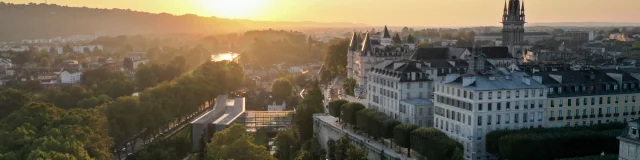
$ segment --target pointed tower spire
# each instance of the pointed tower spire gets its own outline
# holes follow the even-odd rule
[[[386,25],[385,24],[384,31],[384,37],[382,38],[391,38],[391,37],[388,30]]]
[[[351,39],[349,46],[349,49],[352,51],[356,51],[358,48],[358,36],[356,32],[354,31],[352,36]]]
[[[504,15],[507,15],[508,13],[507,1],[505,0],[504,7]]]
[[[362,43],[362,48],[361,50],[363,55],[367,55],[367,52],[370,52],[372,49],[370,38],[370,34],[371,33],[367,32]]]
[[[522,10],[523,14],[525,10],[524,0],[522,0],[521,12]]]

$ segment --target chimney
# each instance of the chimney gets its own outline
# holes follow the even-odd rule
[[[422,67],[422,63],[420,62],[418,63],[416,63],[416,68],[420,69]]]
[[[495,80],[495,77],[492,75],[490,75],[489,78],[489,80],[493,80],[491,81]]]
[[[414,81],[416,80],[416,74],[417,73],[413,72],[411,74],[411,80]]]

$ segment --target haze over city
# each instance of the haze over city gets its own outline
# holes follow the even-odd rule
[[[303,0],[0,0],[0,75],[0,160],[44,159],[119,160],[490,160],[640,160],[640,33],[640,1],[634,0]]]
[[[49,3],[79,7],[102,8],[117,8],[156,13],[164,12],[177,15],[188,14],[196,14],[202,16],[214,16],[224,18],[233,18],[266,21],[297,21],[362,23],[372,25],[452,27],[471,26],[496,26],[500,25],[496,19],[500,18],[503,5],[506,1],[500,0],[360,0],[178,0],[110,0],[106,1],[94,0],[48,0]],[[640,10],[636,8],[640,5],[640,1],[634,0],[529,0],[524,2],[527,6],[528,23],[569,22],[640,22]],[[5,2],[16,3],[43,3],[44,0],[35,1],[31,0],[5,0]]]

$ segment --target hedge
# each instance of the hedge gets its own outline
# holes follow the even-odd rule
[[[463,146],[458,142],[450,138],[446,135],[438,130],[434,128],[426,128],[422,127],[412,131],[410,136],[411,142],[417,142],[415,143],[411,143],[411,147],[416,151],[429,159],[441,160],[450,159],[458,159],[462,157],[453,157],[456,149],[462,150]]]

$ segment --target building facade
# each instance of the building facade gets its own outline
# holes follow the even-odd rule
[[[480,49],[476,49],[469,60],[469,68],[465,74],[448,74],[442,82],[435,83],[434,118],[434,127],[461,143],[464,147],[464,158],[470,160],[498,159],[497,157],[486,152],[485,139],[486,134],[496,129],[513,129],[541,127],[545,124],[544,106],[546,97],[545,86],[525,73],[512,71],[502,68],[491,70],[486,65],[486,56]]]
[[[386,114],[390,117],[403,123],[409,123],[421,126],[431,126],[433,114],[432,115],[433,105],[431,99],[433,80],[433,72],[426,70],[422,70],[424,62],[418,61],[387,61],[377,65],[368,73],[367,94],[367,107],[375,109]]]
[[[548,120],[545,127],[557,127],[586,126],[614,122],[627,122],[638,118],[638,106],[640,102],[635,99],[640,98],[640,80],[636,78],[640,76],[639,74],[623,70],[608,69],[602,70],[561,71],[555,72],[542,72],[534,74],[534,79],[538,79],[548,88],[547,93],[547,110]]]
[[[386,25],[383,32],[376,35],[373,33],[366,33],[363,39],[359,39],[362,35],[354,32],[351,38],[347,58],[347,77],[355,80],[357,85],[354,92],[356,97],[364,98],[366,95],[366,84],[368,81],[367,72],[369,72],[373,66],[387,60],[395,60],[406,59],[412,54],[415,49],[415,41],[413,37],[409,35],[404,43],[400,38],[396,38],[392,39]]]
[[[621,134],[618,138],[620,142],[619,147],[619,152],[618,156],[619,160],[635,160],[640,159],[640,133],[638,133],[638,129],[640,128],[640,121],[635,120],[637,121],[632,121],[628,123],[626,128],[622,131],[622,136]]]
[[[70,84],[75,84],[80,82],[81,80],[82,72],[78,71],[68,70],[66,70],[60,73],[60,81],[61,83]]]

